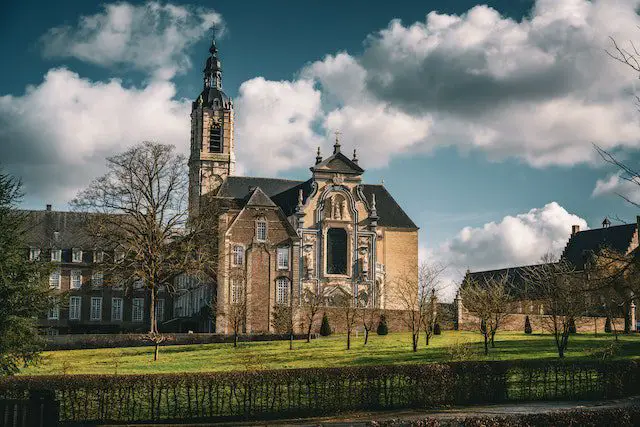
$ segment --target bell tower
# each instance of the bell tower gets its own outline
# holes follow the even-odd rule
[[[197,215],[200,207],[200,197],[208,193],[215,193],[225,178],[234,174],[235,166],[234,141],[234,113],[232,100],[222,91],[222,70],[215,39],[212,39],[209,55],[203,71],[203,89],[196,101],[192,102],[189,168],[189,209],[190,215]]]

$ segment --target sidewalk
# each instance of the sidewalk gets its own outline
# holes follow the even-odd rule
[[[435,411],[406,410],[400,411],[374,412],[360,412],[331,417],[318,417],[314,418],[243,422],[237,421],[212,424],[161,424],[165,426],[188,426],[199,427],[208,425],[253,427],[262,426],[303,427],[319,427],[323,426],[340,427],[372,427],[382,423],[393,421],[407,422],[424,420],[428,418],[442,421],[475,417],[480,416],[505,416],[523,414],[537,414],[577,409],[596,410],[622,408],[634,406],[640,407],[640,396],[630,398],[606,401],[544,402],[529,402],[508,404],[459,407]],[[142,426],[136,423],[137,427]]]

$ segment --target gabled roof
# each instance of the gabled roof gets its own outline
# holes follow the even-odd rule
[[[339,151],[331,156],[310,168],[314,172],[319,171],[334,172],[352,175],[360,175],[365,171],[357,164]]]
[[[298,202],[299,191],[303,190],[303,200],[306,200],[311,193],[313,180],[300,181],[272,178],[229,176],[223,182],[216,196],[237,201],[238,209],[245,205],[256,186],[274,203],[279,206],[287,217],[294,213]],[[374,185],[364,184],[362,188],[368,203],[370,203],[372,194],[376,194],[376,206],[379,219],[377,223],[381,226],[411,229],[419,229],[382,185]]]
[[[22,210],[18,212],[25,214],[28,226],[28,230],[25,239],[27,244],[34,247],[45,248],[71,248],[92,249],[97,246],[97,242],[87,234],[85,228],[89,213],[67,212],[44,210]]]
[[[637,228],[637,224],[626,224],[603,228],[581,231],[571,236],[563,252],[562,257],[571,263],[579,270],[583,269],[587,260],[595,253],[606,248],[625,254],[629,251],[632,240]]]
[[[251,206],[272,207],[277,207],[277,205],[262,191],[260,187],[256,187],[256,188],[252,190],[245,205],[246,206]]]
[[[502,279],[505,275],[507,276],[506,280],[510,293],[515,297],[531,296],[534,290],[526,282],[527,272],[534,269],[537,267],[545,264],[538,264],[536,265],[521,266],[515,267],[482,271],[471,272],[467,273],[466,278],[475,282],[481,286],[492,280]]]

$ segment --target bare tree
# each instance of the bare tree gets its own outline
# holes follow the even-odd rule
[[[430,303],[433,292],[437,292],[441,282],[440,281],[442,273],[446,270],[445,266],[435,264],[423,263],[418,266],[418,274],[414,275],[408,272],[402,274],[394,280],[394,293],[395,301],[401,306],[405,313],[403,317],[403,321],[412,334],[412,349],[415,353],[418,348],[419,335],[427,314],[431,310]]]
[[[275,304],[272,311],[272,316],[271,323],[277,333],[284,333],[288,335],[289,339],[289,350],[293,350],[293,345],[295,330],[295,323],[298,310],[297,300],[296,300],[293,294],[285,304]]]
[[[484,339],[484,350],[486,356],[489,351],[489,342],[491,347],[495,347],[495,336],[508,314],[510,304],[512,300],[508,283],[509,277],[507,273],[503,273],[495,276],[488,276],[479,280],[475,280],[467,277],[462,285],[460,292],[464,305],[480,319],[480,331]]]
[[[221,301],[213,306],[215,310],[216,315],[225,320],[232,332],[234,339],[234,347],[238,346],[239,335],[243,332],[246,327],[246,322],[251,296],[247,286],[250,278],[244,269],[233,269],[229,275],[229,290],[228,301]]]
[[[422,319],[422,329],[425,336],[425,345],[428,346],[429,345],[431,336],[433,335],[438,314],[437,297],[435,288],[432,288],[430,297]]]
[[[302,295],[303,311],[307,328],[307,343],[309,343],[311,339],[313,325],[317,315],[322,308],[326,305],[326,297],[324,289],[314,290],[307,288],[305,288]]]
[[[368,293],[362,292],[359,296],[359,318],[363,327],[364,331],[364,345],[367,345],[371,330],[376,326],[376,322],[379,318],[381,311],[372,306],[372,302]]]
[[[206,238],[199,241],[202,231],[208,228],[203,220],[206,216],[188,221],[188,181],[187,164],[184,156],[175,154],[173,146],[148,142],[144,142],[123,153],[107,158],[107,173],[94,180],[71,203],[76,211],[88,213],[86,224],[87,231],[106,251],[104,260],[105,280],[108,284],[125,286],[127,290],[137,287],[145,289],[150,297],[149,312],[150,319],[149,338],[156,342],[161,342],[156,317],[156,308],[159,289],[172,291],[174,280],[180,274],[205,271],[215,264],[211,260],[213,252],[207,253]]]
[[[589,306],[588,300],[585,296],[585,287],[586,275],[582,272],[578,272],[572,264],[565,260],[556,261],[554,256],[547,254],[542,259],[541,264],[525,268],[522,273],[523,279],[527,282],[529,291],[529,298],[539,300],[543,305],[545,314],[543,322],[546,328],[553,334],[559,357],[563,358],[567,348],[572,327],[585,313]]]
[[[334,304],[341,309],[344,317],[345,327],[347,335],[347,350],[350,350],[351,346],[351,335],[358,319],[358,297],[353,295],[353,293],[343,290],[342,289],[343,295],[338,295],[333,297]]]

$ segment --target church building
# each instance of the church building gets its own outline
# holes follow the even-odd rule
[[[273,332],[271,321],[273,310],[279,304],[299,303],[304,289],[325,292],[330,306],[341,298],[364,294],[367,306],[385,309],[403,308],[394,302],[394,281],[399,277],[412,277],[417,281],[418,259],[418,228],[383,185],[363,183],[364,170],[354,149],[352,155],[345,155],[338,137],[329,156],[323,157],[319,147],[314,160],[312,152],[309,159],[310,178],[304,181],[240,176],[235,176],[234,102],[222,91],[222,69],[217,46],[213,40],[204,69],[204,88],[192,106],[189,169],[189,206],[191,215],[198,215],[208,203],[218,203],[226,208],[217,213],[218,264],[211,295],[217,303],[216,333],[230,333],[226,308],[246,297],[248,307],[243,330],[247,333],[262,333]],[[179,296],[173,304],[181,304]],[[173,311],[180,314],[182,306]]]

